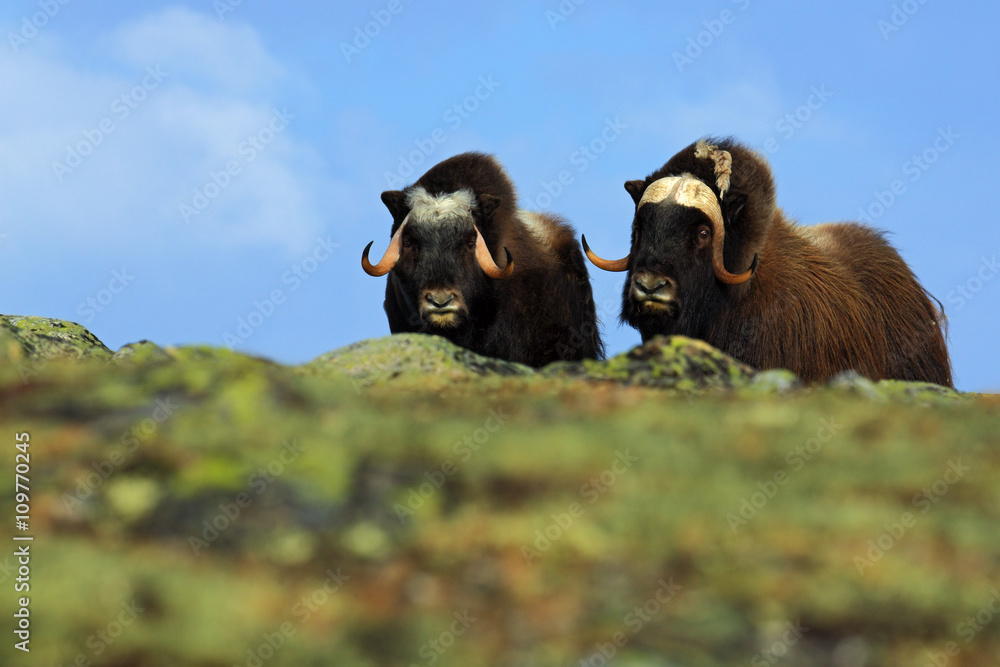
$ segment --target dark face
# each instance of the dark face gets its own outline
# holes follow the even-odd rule
[[[485,275],[475,259],[476,229],[471,219],[453,221],[408,223],[403,230],[401,255],[392,272],[411,310],[412,324],[427,332],[446,336],[454,340],[461,337],[474,315],[476,320],[480,319],[492,290],[491,279]]]
[[[669,201],[656,203],[644,202],[637,209],[633,226],[630,264],[623,290],[622,321],[638,329],[644,341],[657,334],[703,336],[711,313],[722,295],[712,270],[713,230],[709,219],[701,210]]]

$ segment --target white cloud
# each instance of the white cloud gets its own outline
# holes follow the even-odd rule
[[[266,52],[256,31],[249,26],[231,22],[221,22],[210,16],[182,7],[174,7],[123,25],[115,32],[113,40],[115,52],[126,62],[137,67],[169,62],[176,75],[192,81],[203,81],[215,89],[246,93],[256,92],[279,79],[283,74],[283,68]]]
[[[248,244],[268,245],[294,255],[307,246],[323,226],[314,197],[320,162],[312,149],[295,140],[295,108],[288,108],[274,91],[283,70],[266,51],[252,28],[183,9],[169,9],[117,28],[107,43],[120,72],[98,73],[79,67],[57,47],[16,54],[0,49],[0,188],[4,232],[43,241],[52,252],[64,247],[85,253],[89,247],[148,245],[155,238],[179,251]],[[208,207],[185,223],[181,205],[193,205],[198,191],[211,196]]]

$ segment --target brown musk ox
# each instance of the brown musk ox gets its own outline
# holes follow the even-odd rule
[[[463,153],[440,162],[403,191],[384,191],[381,197],[393,218],[390,243],[382,259],[374,265],[368,259],[371,243],[363,250],[362,267],[372,277],[388,274],[384,306],[391,332],[420,332],[440,335],[476,353],[539,367],[554,361],[602,358],[603,352],[586,264],[570,225],[551,215],[519,210],[513,185],[501,165],[491,156],[479,153]]]
[[[702,140],[688,146],[645,179],[624,183],[635,204],[630,254],[622,260],[604,261],[583,244],[587,256],[601,269],[627,272],[623,292],[621,320],[638,329],[644,342],[656,334],[678,334],[699,338],[758,369],[789,368],[807,382],[822,382],[843,371],[854,370],[875,381],[883,378],[929,382],[952,387],[950,362],[943,332],[943,316],[902,258],[880,232],[857,223],[841,222],[802,227],[787,219],[776,204],[775,187],[770,168],[762,156],[730,138],[719,140]]]

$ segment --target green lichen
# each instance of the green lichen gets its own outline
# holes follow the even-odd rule
[[[78,659],[110,665],[344,665],[427,664],[426,649],[465,611],[477,620],[438,659],[438,665],[577,665],[622,632],[615,664],[716,666],[748,663],[796,620],[810,629],[781,660],[804,667],[841,664],[861,647],[870,664],[920,664],[958,637],[955,626],[989,604],[1000,573],[1000,449],[1000,400],[995,396],[964,396],[935,386],[840,377],[832,387],[804,387],[787,370],[756,373],[697,340],[665,337],[603,362],[558,363],[540,370],[476,356],[435,337],[414,335],[363,341],[295,369],[218,348],[136,346],[117,352],[118,363],[55,358],[26,380],[0,363],[0,431],[31,433],[31,491],[33,662],[69,665]],[[994,620],[961,649],[966,664],[989,664],[1000,651],[1000,626]],[[133,602],[144,611],[98,654],[91,639]],[[680,588],[636,627],[634,610],[647,604],[666,583]],[[21,361],[30,354],[2,319],[0,347]],[[14,479],[0,477],[0,515],[14,516]],[[0,596],[0,632],[12,638],[12,596]],[[23,664],[9,640],[0,644],[0,664]]]
[[[83,326],[70,322],[47,318],[0,315],[0,353],[8,362],[27,361],[37,362],[55,359],[110,358],[113,354],[101,341]]]

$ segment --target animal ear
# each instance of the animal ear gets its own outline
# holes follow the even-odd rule
[[[645,189],[645,181],[641,180],[634,180],[623,183],[626,190],[632,197],[637,207],[640,202]]]
[[[732,227],[739,220],[740,214],[747,200],[746,194],[730,190],[726,194],[724,200],[720,202],[725,222],[728,227]]]
[[[482,194],[478,196],[479,211],[482,221],[489,221],[500,205],[502,200],[499,196],[488,194]]]
[[[381,195],[381,199],[388,209],[395,221],[403,219],[407,213],[406,202],[406,196],[404,192],[400,191],[384,191]]]

